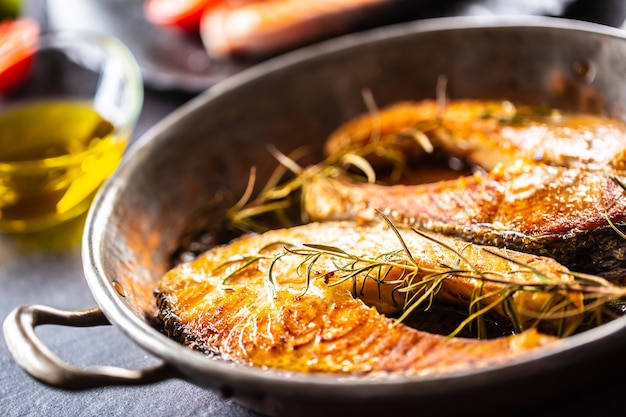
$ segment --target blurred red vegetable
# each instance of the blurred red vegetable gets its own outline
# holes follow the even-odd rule
[[[37,22],[30,19],[23,18],[21,19],[0,21],[0,94],[12,89],[20,83],[27,74],[32,64],[34,51],[35,51],[40,32],[39,26]]]
[[[155,25],[163,27],[180,29],[192,33],[199,33],[200,21],[203,11],[208,7],[213,4],[221,2],[221,0],[147,0],[144,5],[144,15],[149,22]]]

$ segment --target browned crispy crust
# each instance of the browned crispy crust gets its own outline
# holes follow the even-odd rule
[[[191,289],[173,294],[162,292],[159,296],[162,317],[171,336],[196,349],[241,363],[299,372],[326,372],[356,374],[387,372],[402,374],[434,374],[498,364],[521,357],[534,348],[553,342],[555,338],[530,330],[516,336],[487,340],[451,338],[415,330],[403,325],[393,326],[393,322],[359,300],[348,298],[302,296],[281,292],[271,304],[256,308],[257,295],[243,286],[223,295],[201,310],[196,310],[197,305],[191,303],[186,296]],[[195,314],[191,321],[180,320],[178,305],[171,304],[174,296]],[[241,319],[241,311],[246,311],[247,318]]]
[[[379,148],[371,162],[381,164],[380,155],[389,150],[410,157],[429,157],[416,140],[408,138],[418,130],[427,136],[435,151],[462,158],[471,164],[484,169],[487,173],[416,186],[353,184],[343,180],[315,178],[304,189],[305,210],[312,220],[337,219],[356,219],[362,221],[374,218],[373,209],[380,209],[397,222],[460,237],[476,243],[498,246],[553,257],[574,270],[599,274],[616,279],[626,272],[626,241],[614,229],[607,219],[622,230],[626,230],[626,195],[612,178],[626,178],[626,125],[620,120],[597,115],[565,113],[546,108],[514,105],[504,101],[456,100],[441,105],[431,99],[420,102],[402,102],[349,121],[331,134],[326,144],[327,153],[337,155],[361,151],[375,143]]]
[[[360,374],[394,373],[407,374],[438,374],[508,362],[533,352],[534,348],[557,342],[533,328],[512,336],[488,340],[449,338],[415,330],[381,314],[397,312],[404,299],[388,287],[367,281],[336,283],[332,260],[314,265],[311,285],[305,289],[301,261],[283,259],[274,269],[271,259],[259,259],[239,271],[244,254],[276,254],[280,247],[262,248],[269,243],[279,241],[312,242],[375,256],[397,248],[398,240],[389,239],[381,227],[376,209],[386,213],[397,226],[416,226],[436,232],[456,253],[423,242],[407,228],[400,229],[421,269],[458,262],[460,251],[481,271],[509,271],[512,265],[497,257],[487,257],[478,245],[467,245],[467,241],[535,253],[499,252],[559,280],[571,279],[563,265],[538,255],[549,255],[577,270],[596,272],[626,270],[626,242],[612,228],[607,219],[620,227],[626,223],[626,207],[622,189],[613,181],[626,169],[626,127],[622,122],[599,116],[561,113],[549,109],[515,106],[507,102],[459,100],[441,105],[434,101],[399,103],[380,112],[354,119],[333,132],[324,149],[331,159],[370,147],[366,155],[375,168],[391,159],[425,157],[431,152],[460,157],[488,173],[421,185],[395,185],[355,184],[343,178],[314,177],[303,189],[304,207],[311,220],[325,220],[295,228],[271,231],[263,235],[245,237],[229,245],[210,250],[192,262],[180,265],[165,275],[155,293],[167,334],[198,350],[244,364],[296,371]],[[545,293],[522,290],[511,297],[524,329],[537,319],[539,311],[553,305],[568,305],[561,325],[576,326],[583,308],[581,293],[561,293],[553,300]],[[447,277],[434,300],[465,307],[478,289],[492,295],[485,302],[497,301],[499,283],[484,284],[461,275]],[[511,318],[501,306],[490,311],[500,319]],[[391,281],[403,274],[397,266],[384,279]],[[279,286],[275,289],[267,283],[270,268]],[[541,322],[541,331],[551,331],[555,321]],[[350,219],[342,223],[329,220]]]
[[[540,165],[517,164],[513,166],[498,168],[485,175],[481,174],[428,184],[390,186],[354,183],[344,178],[317,178],[308,183],[304,189],[304,207],[310,218],[317,221],[325,220],[355,219],[362,222],[380,221],[375,209],[383,211],[396,223],[414,226],[462,238],[476,243],[503,247],[553,257],[573,270],[617,274],[626,266],[626,242],[609,224],[607,218],[620,228],[626,221],[626,194],[613,178],[625,178],[615,173]]]
[[[435,149],[452,156],[460,157],[489,171],[500,164],[509,165],[521,160],[527,163],[541,163],[558,166],[591,169],[625,169],[626,124],[617,119],[596,115],[577,113],[563,113],[549,108],[518,105],[505,101],[453,100],[441,105],[432,99],[419,102],[400,102],[385,108],[378,112],[365,114],[355,118],[338,127],[327,139],[325,150],[328,155],[339,155],[361,149],[374,143],[387,150],[407,155],[420,156],[425,154],[424,148],[415,140],[410,138],[418,131],[426,135]]]
[[[273,261],[273,255],[238,271],[243,262],[229,262],[250,255],[278,253],[282,247],[271,242],[287,242],[299,245],[308,242],[338,246],[345,250],[374,256],[381,250],[392,250],[400,245],[391,231],[380,226],[364,227],[351,222],[326,222],[273,231],[260,235],[244,237],[229,245],[210,250],[191,263],[179,265],[164,276],[156,291],[161,318],[169,335],[198,350],[241,363],[302,372],[370,373],[385,372],[416,374],[442,373],[496,364],[522,357],[536,348],[557,340],[531,329],[515,336],[488,340],[449,338],[416,330],[388,318],[378,311],[395,306],[389,288],[379,293],[375,284],[363,285],[362,299],[353,297],[351,281],[332,286],[334,265],[329,258],[315,264],[311,286],[303,292],[305,280],[300,258],[285,256],[274,266],[274,278],[277,283],[276,297],[272,298],[267,286],[268,271]],[[457,255],[415,234],[405,234],[405,239],[422,268],[453,261]],[[486,253],[480,247],[459,241],[457,248],[465,248],[464,253],[478,269],[505,271],[515,268],[514,264]],[[440,291],[441,301],[466,302],[479,283],[470,279],[451,277]],[[506,254],[560,280],[570,280],[567,275],[561,273],[562,267],[550,259],[510,252]],[[520,308],[530,310],[545,307],[546,295],[521,292],[514,297]],[[580,295],[573,294],[571,309],[582,308]],[[441,237],[449,244],[455,245],[453,240]],[[397,271],[386,279],[398,277]],[[377,307],[368,306],[364,299]]]

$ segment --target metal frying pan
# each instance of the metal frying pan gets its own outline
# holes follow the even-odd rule
[[[26,306],[16,309],[4,323],[6,341],[17,362],[30,374],[48,384],[71,389],[108,384],[144,384],[173,376],[219,392],[268,415],[311,416],[356,414],[361,416],[390,415],[411,409],[441,415],[485,411],[519,399],[522,394],[526,401],[545,399],[557,384],[563,389],[574,389],[592,375],[594,379],[622,364],[621,353],[626,346],[626,317],[561,341],[520,362],[441,377],[393,377],[382,379],[301,374],[239,366],[203,356],[168,338],[152,327],[150,317],[154,314],[153,286],[169,266],[169,256],[196,213],[220,190],[227,189],[240,196],[246,185],[249,168],[256,165],[261,185],[276,165],[266,148],[270,144],[285,152],[307,144],[319,160],[323,140],[338,124],[366,110],[361,91],[369,88],[379,106],[407,99],[434,98],[438,76],[447,76],[449,98],[494,98],[604,113],[626,120],[626,40],[622,31],[595,25],[548,18],[478,19],[474,17],[426,20],[348,36],[293,52],[245,71],[214,86],[150,130],[136,143],[117,171],[99,192],[88,217],[82,245],[85,277],[99,307],[92,310],[63,312],[40,306]],[[34,327],[50,322],[83,327],[111,322],[141,347],[162,360],[162,366],[139,371],[114,368],[76,369],[57,360],[35,336]],[[488,401],[475,400],[488,393]]]

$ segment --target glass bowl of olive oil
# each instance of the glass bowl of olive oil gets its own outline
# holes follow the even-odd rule
[[[124,44],[112,36],[83,32],[59,32],[44,34],[34,41],[27,60],[20,63],[20,74],[12,85],[0,92],[0,233],[38,232],[77,217],[86,212],[97,190],[118,165],[125,151],[143,104],[143,83],[136,61]]]

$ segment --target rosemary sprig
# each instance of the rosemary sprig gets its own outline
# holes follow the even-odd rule
[[[258,220],[266,215],[273,215],[278,221],[278,225],[285,227],[307,222],[306,212],[302,211],[303,206],[299,200],[301,188],[315,178],[332,177],[342,176],[372,183],[376,182],[376,173],[364,156],[375,149],[365,149],[361,152],[347,153],[331,157],[319,163],[305,168],[300,166],[297,161],[306,153],[304,149],[298,149],[290,155],[285,155],[274,147],[270,147],[269,151],[279,163],[267,182],[259,193],[252,199],[253,191],[256,185],[256,169],[252,166],[248,179],[248,183],[241,197],[225,214],[226,221],[231,227],[244,233],[249,232],[263,232],[269,229]],[[288,210],[300,208],[298,220],[287,214]],[[291,173],[292,177],[286,178]]]
[[[382,298],[383,288],[387,287],[387,294],[391,293],[391,301],[400,311],[396,324],[404,321],[419,309],[427,310],[435,304],[437,295],[449,279],[473,280],[478,282],[467,305],[468,315],[449,336],[454,337],[467,326],[475,324],[478,336],[483,338],[486,334],[484,319],[487,314],[500,310],[510,321],[514,330],[518,332],[531,327],[536,327],[546,320],[556,323],[554,333],[564,337],[575,331],[580,321],[571,319],[582,315],[581,309],[568,298],[567,294],[582,294],[584,301],[583,310],[589,314],[595,314],[608,303],[622,300],[626,295],[626,289],[619,287],[600,277],[566,271],[561,272],[572,277],[571,281],[556,280],[532,267],[488,248],[483,248],[484,254],[505,259],[518,268],[507,271],[490,271],[480,270],[463,255],[463,250],[459,251],[429,235],[415,229],[413,231],[455,254],[456,261],[449,265],[439,263],[426,268],[416,260],[398,229],[381,213],[398,240],[399,249],[373,256],[358,255],[334,246],[310,243],[299,245],[291,245],[284,242],[276,242],[254,255],[245,256],[238,260],[240,266],[223,279],[223,284],[236,275],[260,260],[265,259],[271,262],[265,283],[271,298],[277,297],[279,262],[287,256],[297,256],[303,258],[297,269],[299,275],[303,277],[304,288],[301,295],[306,294],[313,280],[322,280],[327,286],[339,286],[349,282],[354,297],[363,297],[368,282],[376,284],[378,298]],[[546,295],[543,304],[536,310],[528,311],[515,303],[515,296],[521,293]],[[266,251],[271,247],[281,247],[280,252],[272,254]],[[218,268],[223,268],[233,263],[229,262]],[[535,279],[521,279],[525,275]]]

